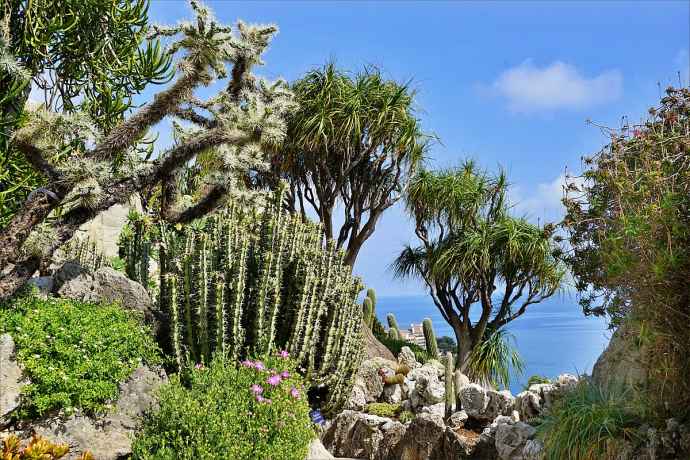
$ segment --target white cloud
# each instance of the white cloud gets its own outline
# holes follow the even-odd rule
[[[561,220],[565,213],[565,209],[561,201],[564,195],[564,187],[567,182],[574,182],[579,185],[583,181],[579,178],[568,177],[566,182],[566,174],[561,174],[552,181],[537,184],[535,189],[526,190],[521,187],[515,187],[511,190],[510,199],[515,211],[520,215],[524,215],[530,220],[535,222],[538,221],[542,223],[549,222],[557,222]]]
[[[546,111],[558,109],[581,109],[608,102],[618,99],[622,93],[622,76],[619,70],[608,70],[595,77],[587,78],[580,73],[577,68],[572,65],[559,61],[542,68],[535,66],[531,60],[526,60],[522,64],[504,71],[493,84],[493,89],[507,99],[511,110],[518,112],[525,112]]]

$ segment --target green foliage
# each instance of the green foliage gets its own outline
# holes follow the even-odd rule
[[[415,418],[415,414],[410,411],[406,410],[401,412],[398,416],[398,420],[402,423],[404,424],[411,421]]]
[[[73,260],[92,271],[95,271],[104,266],[110,266],[110,261],[106,259],[102,252],[98,248],[95,241],[91,241],[88,237],[83,239],[78,237],[73,239],[61,248],[61,250],[66,260]]]
[[[363,302],[363,319],[366,325],[370,328],[373,326],[374,308],[371,299],[368,297],[366,297]]]
[[[394,417],[398,415],[402,410],[401,404],[379,403],[369,403],[366,407],[366,412],[370,414],[382,417]]]
[[[302,380],[295,371],[295,361],[267,356],[261,362],[266,370],[250,367],[249,361],[239,366],[216,355],[209,365],[191,370],[188,375],[188,382],[182,383],[178,374],[172,377],[170,383],[162,387],[159,394],[159,409],[145,418],[142,429],[133,442],[133,458],[140,460],[213,460],[217,459],[258,460],[281,459],[304,460],[309,443],[315,436],[309,417],[309,408]],[[274,386],[266,381],[273,374],[270,369],[279,374],[285,370],[289,375]]]
[[[546,416],[542,418],[538,427],[538,435],[544,442],[544,460],[559,460],[563,459],[586,460],[614,459],[620,448],[616,442],[622,438],[630,438],[639,422],[634,412],[629,406],[629,399],[625,393],[615,388],[605,390],[582,381],[576,388],[557,401]]]
[[[21,77],[6,71],[7,67],[0,65],[0,81],[4,92],[0,101],[0,129],[5,133],[11,133],[24,122],[23,110],[28,97],[31,82],[44,92],[44,101],[49,109],[59,112],[72,113],[78,110],[84,111],[106,132],[122,118],[122,114],[133,106],[132,96],[142,91],[148,83],[164,83],[171,75],[171,60],[157,42],[146,42],[148,0],[34,0],[4,2],[2,16],[7,20],[0,34],[0,55],[7,53],[7,60],[22,68]],[[12,145],[9,136],[3,134],[0,138],[0,220],[1,228],[23,202],[30,191],[44,184],[45,180]],[[63,161],[70,156],[64,152],[52,159]]]
[[[530,376],[526,384],[523,388],[523,390],[527,390],[531,386],[537,384],[550,384],[551,380],[548,378],[543,376],[537,375],[533,375],[531,376]]]
[[[362,358],[361,307],[355,302],[361,283],[351,275],[351,268],[343,262],[343,254],[330,243],[324,247],[319,227],[296,216],[287,214],[280,205],[285,187],[281,187],[263,208],[234,205],[208,218],[178,229],[161,224],[159,260],[161,281],[159,304],[169,319],[169,332],[165,345],[174,356],[180,368],[190,363],[208,363],[214,350],[234,359],[282,348],[287,349],[303,367],[310,384],[325,384],[329,391],[325,411],[335,410],[345,399],[352,375]]]
[[[126,379],[142,361],[151,364],[160,363],[157,347],[149,333],[131,313],[116,305],[105,305],[50,298],[43,300],[32,294],[18,299],[7,308],[0,310],[0,330],[12,334],[16,344],[18,361],[23,367],[31,383],[23,388],[26,399],[22,404],[20,417],[33,417],[42,415],[51,410],[63,408],[68,412],[76,408],[91,412],[105,410],[108,402],[116,398],[118,391],[118,384]]]
[[[690,351],[690,306],[687,295],[687,281],[690,277],[690,164],[686,161],[690,139],[690,88],[668,88],[658,107],[649,109],[649,119],[641,124],[610,131],[611,142],[596,154],[586,159],[583,178],[570,178],[564,202],[567,212],[563,222],[572,251],[567,260],[575,277],[584,314],[608,315],[613,326],[618,326],[627,318],[633,319],[641,336],[644,331],[648,345],[643,357],[649,384],[642,397],[663,417],[678,416],[678,408],[688,408],[680,412],[690,413],[690,367],[686,364]]]
[[[372,322],[372,329],[371,327],[372,332],[377,338],[383,336],[385,336],[386,332],[384,327],[383,325],[375,314],[374,314]]]
[[[152,233],[151,224],[149,220],[135,211],[130,211],[127,224],[122,230],[118,242],[120,258],[124,261],[124,270],[129,278],[140,283],[145,287],[150,285],[149,272],[150,259],[152,254]]]
[[[385,332],[378,334],[375,333],[376,338],[385,346],[390,350],[393,355],[397,357],[402,347],[407,346],[414,354],[417,361],[424,364],[430,357],[427,352],[427,351],[414,343],[403,340],[393,339],[387,336]]]
[[[446,336],[442,336],[437,338],[437,344],[438,348],[441,353],[445,353],[449,351],[455,353],[457,349],[457,345],[455,341],[452,337]]]
[[[20,438],[13,434],[2,440],[2,448],[0,451],[0,457],[4,460],[57,460],[65,457],[69,452],[69,444],[56,444],[35,434],[23,448]],[[87,451],[74,460],[94,460],[94,457]]]
[[[425,318],[423,321],[423,330],[426,346],[427,353],[432,357],[436,358],[439,354],[435,334],[432,323],[430,318]]]
[[[407,246],[393,264],[396,276],[403,278],[413,277],[424,281],[432,293],[434,302],[448,322],[454,325],[456,337],[472,337],[459,345],[457,366],[465,367],[472,347],[479,345],[487,328],[497,329],[523,315],[529,305],[539,302],[555,294],[561,286],[565,271],[561,258],[561,252],[553,237],[555,226],[550,223],[542,227],[529,223],[526,219],[511,216],[510,205],[507,200],[508,182],[504,172],[494,175],[481,170],[472,162],[467,162],[458,168],[438,171],[421,170],[411,181],[406,198],[407,209],[415,223],[415,234],[419,236],[420,245],[416,247]]]
[[[524,364],[517,350],[514,345],[514,336],[504,329],[497,330],[487,333],[488,337],[483,340],[480,344],[473,349],[468,362],[468,375],[472,381],[479,381],[497,386],[509,387],[510,382],[511,368],[518,374],[522,373]]]

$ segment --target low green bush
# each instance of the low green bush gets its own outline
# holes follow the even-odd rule
[[[390,338],[387,334],[378,334],[375,332],[374,334],[379,341],[390,350],[393,355],[397,357],[403,347],[407,345],[414,354],[417,361],[423,364],[430,358],[426,350],[416,344],[403,340],[398,340]]]
[[[7,307],[0,310],[0,332],[10,333],[15,341],[18,359],[31,383],[23,387],[23,399],[19,414],[19,418],[31,418],[42,415],[51,410],[64,409],[69,413],[78,408],[90,413],[106,410],[108,402],[115,399],[118,394],[118,384],[126,379],[142,361],[151,365],[160,363],[158,348],[149,331],[135,318],[134,314],[116,305],[95,304],[55,298],[42,299],[32,293],[18,299]]]
[[[366,406],[366,412],[370,414],[382,417],[394,417],[398,415],[402,410],[401,404],[379,403],[371,403]]]
[[[619,389],[605,390],[583,381],[576,388],[569,392],[553,406],[548,414],[539,420],[538,435],[544,442],[544,460],[589,460],[614,459],[618,449],[618,443],[621,439],[633,437],[638,423],[636,412],[630,405],[630,399],[626,393]]]
[[[403,424],[411,421],[415,418],[415,414],[408,410],[404,410],[406,411],[403,411],[399,414],[398,419]]]
[[[150,460],[185,459],[192,460],[214,459],[253,460],[272,459],[301,460],[305,458],[310,440],[315,436],[309,416],[309,408],[301,377],[294,372],[295,366],[291,360],[281,357],[269,357],[261,361],[245,361],[239,366],[216,355],[208,367],[198,365],[182,380],[175,374],[169,383],[160,389],[159,409],[144,420],[143,429],[133,443],[133,458]]]
[[[544,376],[538,375],[533,375],[528,378],[528,382],[524,385],[523,390],[528,390],[530,386],[537,384],[550,384],[551,380],[548,378]]]

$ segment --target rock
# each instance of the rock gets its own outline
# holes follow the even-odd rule
[[[336,458],[329,452],[328,452],[319,439],[315,439],[310,443],[308,452],[305,460],[327,460]]]
[[[445,404],[443,403],[438,403],[428,406],[424,406],[422,407],[420,412],[423,413],[429,413],[439,415],[442,417],[445,417]]]
[[[413,407],[418,409],[422,406],[430,406],[444,401],[445,389],[444,383],[439,380],[437,371],[434,366],[425,364],[421,367],[410,372],[409,377],[414,383],[409,393],[409,397]]]
[[[472,455],[474,452],[476,446],[480,440],[480,434],[471,431],[463,429],[460,427],[456,428],[446,427],[444,435],[444,446],[443,451],[444,455],[443,459],[452,460],[459,458],[474,458]]]
[[[467,414],[464,410],[462,410],[452,414],[449,418],[448,425],[452,428],[459,428],[463,427],[465,423],[469,418]]]
[[[423,365],[427,366],[432,367],[436,370],[438,378],[439,377],[443,377],[445,374],[445,365],[438,360],[436,359],[430,359]]]
[[[544,446],[540,440],[536,439],[531,439],[526,442],[522,452],[522,456],[524,460],[541,460],[542,455]]]
[[[88,449],[98,460],[115,460],[126,457],[131,454],[131,442],[141,416],[155,405],[155,391],[167,380],[164,371],[141,366],[137,368],[129,379],[120,385],[120,395],[113,412],[95,419],[79,413],[66,417],[61,414],[44,419],[32,425],[34,432],[55,442],[66,443],[71,446],[67,460],[75,459]]]
[[[575,387],[579,381],[578,377],[571,374],[565,373],[567,374],[562,374],[557,377],[556,382],[558,386],[562,389],[571,389]]]
[[[523,422],[511,422],[499,424],[497,427],[495,436],[496,450],[501,460],[524,460],[523,451],[528,440],[532,439],[536,432],[535,428]]]
[[[0,337],[0,429],[8,424],[12,412],[19,406],[21,390],[22,386],[26,383],[22,376],[22,371],[15,359],[15,344],[12,337],[8,334],[2,334]]]
[[[463,387],[460,393],[460,398],[463,410],[467,413],[469,417],[484,420],[487,407],[489,403],[490,399],[486,391],[478,384],[471,383]]]
[[[367,359],[378,358],[382,358],[391,361],[395,361],[395,357],[389,349],[376,338],[369,327],[362,320],[361,325],[362,336],[364,340],[366,355]]]
[[[408,346],[403,346],[400,351],[397,359],[399,364],[408,366],[411,370],[418,368],[422,366],[416,359],[415,355]]]
[[[438,377],[438,371],[433,365],[425,364],[420,367],[413,369],[407,376],[408,379],[412,381],[417,381],[420,376],[428,379],[434,376]]]
[[[140,312],[148,323],[152,323],[155,319],[154,304],[145,288],[140,284],[128,278],[123,274],[109,267],[100,268],[94,274],[75,263],[67,262],[54,275],[56,294],[61,297],[90,302],[99,302],[118,303],[124,308]]]
[[[398,384],[393,384],[391,385],[385,385],[382,396],[384,402],[395,404],[401,403],[403,394],[402,385]]]
[[[515,408],[518,412],[521,420],[526,421],[534,418],[540,415],[542,408],[541,399],[538,394],[528,390],[529,391],[524,391],[518,394],[515,399]]]
[[[382,395],[384,388],[384,384],[378,370],[383,368],[387,373],[394,373],[397,366],[396,362],[381,358],[372,358],[362,362],[354,378],[354,383],[349,397],[345,405],[346,408],[352,410],[362,410],[367,403],[378,401]]]
[[[469,378],[459,370],[456,370],[454,374],[454,387],[456,395],[459,399],[459,393],[464,387],[470,383]]]
[[[515,399],[509,391],[505,390],[503,391],[487,390],[486,393],[489,399],[486,409],[483,414],[474,415],[475,418],[487,421],[491,421],[500,415],[512,415],[513,409],[515,405]]]
[[[406,426],[398,421],[390,421],[383,424],[380,428],[383,435],[383,439],[379,445],[379,449],[375,457],[377,459],[383,460],[400,458],[400,454],[401,442],[406,432]]]
[[[613,334],[607,347],[597,360],[592,371],[592,382],[596,385],[606,388],[612,385],[619,385],[629,387],[645,387],[647,382],[647,374],[643,364],[646,351],[645,347],[638,344],[637,340],[638,334],[629,322],[623,322]]]
[[[40,296],[44,298],[51,294],[54,288],[54,282],[53,277],[49,276],[45,276],[39,277],[32,278],[27,281],[27,285],[35,287],[38,291]]]
[[[348,410],[362,410],[366,407],[367,403],[366,392],[363,386],[355,384],[352,389],[349,397],[344,404],[344,408]]]
[[[384,434],[381,428],[388,423],[394,423],[391,419],[349,410],[345,410],[336,417],[322,438],[323,445],[336,456],[347,457],[375,459],[384,444],[388,450],[396,448],[390,444],[390,440],[383,444]],[[393,429],[391,425],[387,425],[387,429]]]
[[[446,427],[441,416],[434,414],[423,413],[417,416],[409,425],[401,442],[399,451],[401,460],[425,460],[434,458],[438,458],[442,455],[443,449],[445,431]]]

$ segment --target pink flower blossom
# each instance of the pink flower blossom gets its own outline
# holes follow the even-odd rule
[[[290,373],[288,371],[284,371],[280,373],[280,377],[283,379],[288,379],[290,377]]]
[[[253,362],[249,360],[245,360],[241,362],[241,364],[243,367],[247,367],[250,368],[254,367],[254,362]]]
[[[300,394],[299,390],[295,387],[293,386],[290,391],[290,395],[294,398],[296,399],[300,399]]]
[[[263,362],[259,361],[256,361],[253,367],[258,370],[261,371],[265,370],[265,366]]]
[[[274,386],[278,385],[281,381],[281,379],[280,375],[275,374],[268,377],[267,382],[269,384],[273,386]]]
[[[263,402],[265,399],[262,395],[258,394],[254,396],[256,397],[255,398],[257,402]]]
[[[263,391],[263,387],[259,385],[255,384],[251,386],[251,392],[257,395],[262,393]]]
[[[289,355],[288,351],[284,350],[281,350],[278,354],[279,357],[284,358],[284,359],[289,357]]]
[[[195,366],[195,369],[200,370],[198,369],[203,369],[204,367],[205,366],[201,363],[197,363]]]

